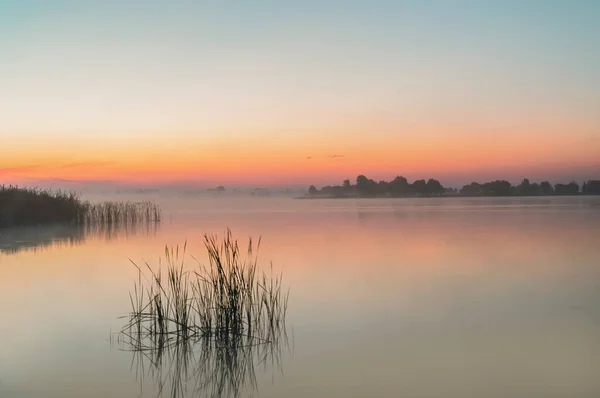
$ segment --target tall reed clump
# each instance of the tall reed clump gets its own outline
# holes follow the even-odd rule
[[[123,350],[133,352],[138,377],[144,378],[146,359],[152,365],[146,369],[155,381],[158,395],[168,389],[171,397],[198,396],[241,396],[242,391],[247,394],[257,389],[255,365],[281,367],[280,356],[283,343],[289,348],[286,327],[286,319],[289,291],[283,292],[282,274],[274,274],[272,265],[265,269],[260,267],[255,254],[260,245],[260,238],[256,244],[250,239],[246,249],[242,250],[228,228],[224,238],[204,234],[204,243],[209,261],[202,265],[194,256],[198,266],[186,267],[186,246],[165,248],[164,260],[154,270],[147,262],[140,266],[134,264],[138,271],[130,298],[131,310],[124,327],[116,336],[116,342]]]
[[[22,188],[14,186],[6,186],[2,185],[0,188],[0,227],[5,227],[70,222],[78,220],[85,211],[86,206],[75,193],[71,192],[45,190],[34,188]]]
[[[35,188],[23,188],[15,186],[8,186],[0,185],[0,227],[26,226],[52,224],[60,223],[65,224],[81,225],[102,224],[106,225],[148,223],[160,221],[161,212],[158,206],[150,202],[118,202],[108,201],[95,204],[82,200],[76,193],[72,192],[46,190]]]
[[[267,271],[258,268],[253,243],[251,238],[244,256],[237,242],[228,229],[222,241],[216,236],[204,235],[204,243],[208,256],[208,264],[190,270],[185,267],[185,248],[165,248],[166,270],[160,266],[155,270],[146,263],[143,268],[134,263],[138,271],[138,278],[130,295],[131,311],[127,323],[121,333],[128,338],[136,349],[162,349],[166,345],[174,344],[191,339],[206,339],[224,344],[241,337],[255,343],[268,343],[277,340],[284,330],[289,292],[283,292],[282,274],[273,275],[272,264]]]

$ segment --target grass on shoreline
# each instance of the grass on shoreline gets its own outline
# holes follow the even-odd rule
[[[55,191],[33,188],[23,188],[16,186],[8,186],[0,185],[0,227],[26,226],[52,224],[72,224],[83,225],[102,224],[107,225],[119,223],[124,224],[135,224],[141,222],[160,222],[160,207],[150,202],[114,202],[110,201],[94,204],[82,200],[75,192]]]

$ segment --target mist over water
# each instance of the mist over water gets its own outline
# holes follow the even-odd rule
[[[6,320],[0,323],[0,397],[156,397],[161,391],[148,363],[141,363],[129,352],[120,350],[110,334],[119,330],[130,307],[129,292],[138,273],[128,259],[157,266],[166,246],[187,244],[187,252],[202,262],[207,261],[202,242],[204,233],[223,234],[228,226],[243,247],[248,237],[263,237],[258,255],[259,266],[282,272],[290,291],[288,315],[289,347],[283,346],[276,361],[264,363],[252,352],[253,369],[238,396],[285,397],[321,396],[326,397],[589,397],[599,395],[600,337],[600,197],[295,200],[285,196],[175,195],[152,193],[97,194],[89,199],[153,200],[163,208],[163,220],[156,228],[127,231],[95,231],[57,227],[3,230],[0,235],[0,311]],[[188,389],[162,389],[162,396],[199,396],[191,359],[190,370],[182,380]],[[204,389],[205,396],[231,396],[232,390]],[[214,368],[217,376],[228,377],[223,368]],[[190,258],[186,265],[193,269],[198,265]],[[196,361],[203,351],[194,347]]]

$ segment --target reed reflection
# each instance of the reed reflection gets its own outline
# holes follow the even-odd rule
[[[136,378],[140,385],[140,395],[144,395],[145,388],[149,388],[146,382],[150,381],[155,395],[176,398],[199,396],[206,396],[218,398],[246,396],[258,394],[257,371],[279,373],[283,373],[281,358],[284,351],[290,352],[289,340],[286,332],[282,331],[274,340],[262,341],[247,335],[237,335],[227,339],[215,337],[210,338],[205,336],[186,339],[169,341],[162,339],[142,343],[133,336],[117,335],[112,343],[122,350],[132,352],[131,370],[135,372]]]
[[[140,222],[138,223],[112,223],[80,225],[76,226],[68,225],[56,225],[29,227],[6,228],[0,230],[0,254],[7,255],[12,255],[25,252],[35,252],[53,249],[61,249],[81,245],[90,239],[110,241],[120,239],[127,239],[132,237],[143,236],[150,237],[156,235],[161,223],[153,222]]]

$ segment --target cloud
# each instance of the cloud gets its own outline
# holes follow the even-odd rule
[[[334,160],[341,160],[345,158],[345,155],[343,154],[332,154],[334,155],[330,155],[326,156],[326,158]],[[310,160],[318,157],[314,156],[306,156],[305,158],[306,160]]]
[[[88,162],[81,162],[64,164],[59,167],[64,168],[84,168],[89,167],[106,166],[111,165],[116,163],[112,161],[90,161]]]
[[[81,169],[108,166],[116,163],[112,161],[90,161],[86,162],[79,162],[54,165],[34,164],[21,166],[9,167],[0,167],[0,175],[8,176],[9,175],[27,175],[28,173],[37,172],[44,169],[56,171],[58,169]]]
[[[0,168],[0,175],[5,174],[18,174],[30,172],[38,169],[43,166],[36,164],[34,165],[29,165],[14,167],[8,167]]]
[[[600,141],[600,134],[592,134],[594,135],[590,135],[584,142],[586,144],[594,143],[595,142]]]

